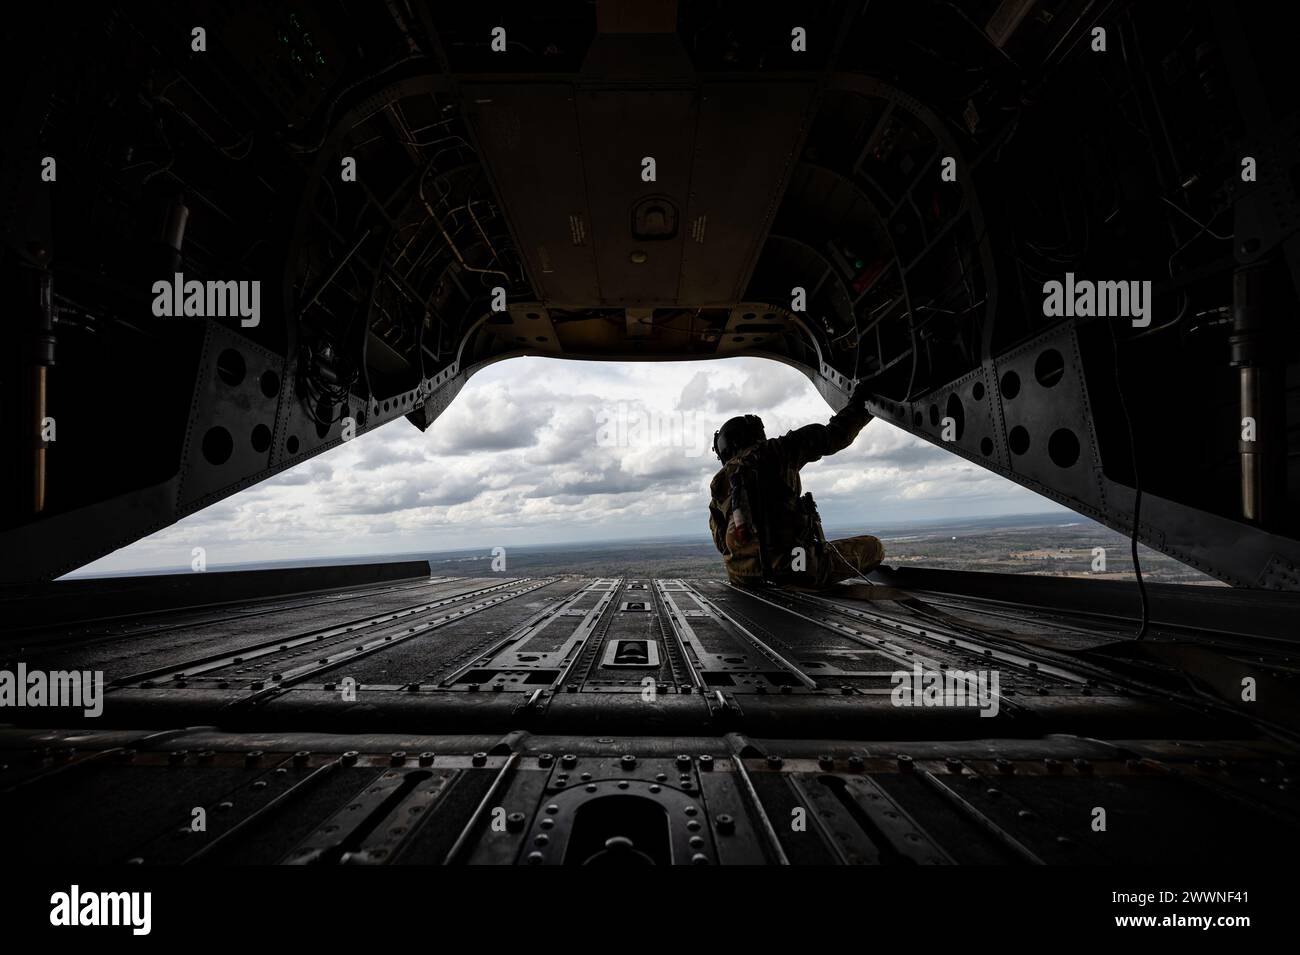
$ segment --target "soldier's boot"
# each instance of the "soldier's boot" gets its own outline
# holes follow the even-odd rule
[[[828,541],[823,583],[831,583],[864,575],[879,566],[884,557],[884,548],[882,543],[877,537],[869,535],[860,535],[854,537]]]

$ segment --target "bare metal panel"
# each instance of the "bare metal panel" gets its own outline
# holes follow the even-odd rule
[[[464,98],[498,191],[506,208],[531,280],[541,297],[549,303],[593,303],[598,297],[594,250],[583,170],[582,147],[571,86],[555,84],[533,85],[467,85]]]
[[[703,87],[690,196],[685,217],[688,233],[682,254],[682,272],[678,292],[680,303],[690,305],[731,303],[741,300],[770,219],[780,201],[796,147],[802,136],[803,113],[808,107],[813,91],[812,83],[709,83]]]
[[[637,200],[658,194],[680,210],[690,190],[698,95],[690,89],[619,91],[598,89],[579,92],[576,102],[582,134],[584,172],[590,197],[600,196],[600,206],[593,209],[593,234],[600,287],[600,302],[584,303],[620,306],[652,306],[679,302],[678,282],[683,234],[679,228],[676,238],[637,242],[632,233],[631,215]],[[656,181],[642,181],[642,160],[654,158]],[[644,253],[645,262],[632,262],[633,253]]]
[[[549,305],[634,307],[724,305],[741,297],[768,222],[779,201],[813,90],[812,83],[714,83],[698,87],[639,90],[605,87],[473,85],[466,91],[484,153],[536,288]],[[669,235],[647,235],[638,229],[637,210],[646,204],[661,205],[672,226]],[[655,181],[643,180],[643,159],[654,159]]]

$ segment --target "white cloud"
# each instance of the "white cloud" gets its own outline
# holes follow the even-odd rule
[[[210,565],[258,560],[299,559],[675,535],[707,537],[707,485],[718,464],[709,450],[714,430],[734,414],[759,413],[770,436],[830,417],[830,410],[805,375],[781,363],[751,357],[702,362],[603,363],[524,358],[492,365],[470,380],[440,419],[424,434],[399,419],[217,504],[85,568],[89,572],[189,566],[191,547],[204,545]],[[827,528],[871,531],[874,522],[1060,510],[1059,506],[883,422],[872,422],[850,449],[803,469],[804,489],[814,492]],[[623,427],[614,443],[601,439],[601,425],[622,415]]]

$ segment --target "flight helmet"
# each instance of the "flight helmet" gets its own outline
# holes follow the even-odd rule
[[[761,418],[755,415],[745,415],[728,419],[714,435],[713,450],[721,462],[725,464],[731,457],[749,447],[767,439]]]

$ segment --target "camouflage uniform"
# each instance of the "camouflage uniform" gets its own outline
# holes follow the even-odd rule
[[[866,535],[826,543],[812,496],[802,492],[799,470],[807,464],[847,448],[872,417],[864,408],[850,404],[825,424],[806,425],[781,437],[760,442],[733,456],[711,481],[710,525],[715,545],[723,556],[729,578],[739,585],[758,586],[768,581],[820,587],[870,571],[883,559],[883,547],[877,538]],[[795,548],[804,548],[804,569],[795,569]],[[751,524],[750,533],[736,524]],[[766,557],[768,573],[764,573],[762,557]]]

